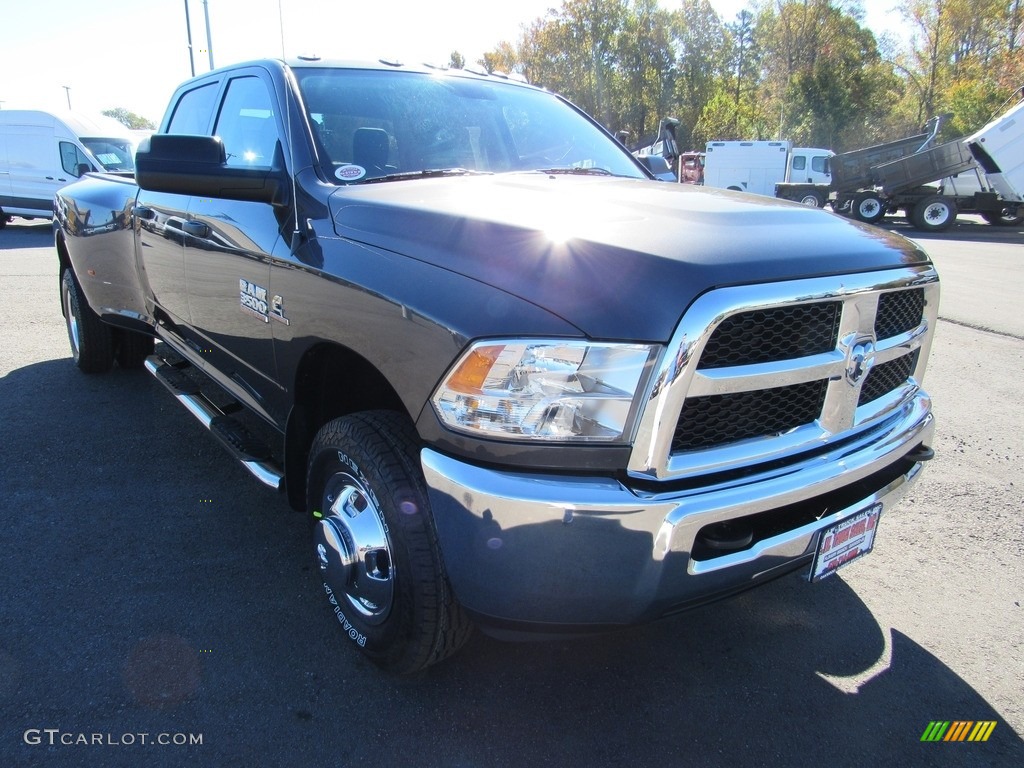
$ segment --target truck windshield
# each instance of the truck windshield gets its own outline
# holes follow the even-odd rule
[[[626,152],[600,128],[553,94],[510,82],[492,81],[453,75],[365,70],[308,68],[295,71],[317,142],[325,174],[337,183],[357,183],[370,180],[423,178],[435,172],[453,170],[468,173],[498,173],[532,171],[594,174],[646,178]]]
[[[109,172],[134,171],[135,167],[134,161],[135,145],[132,140],[123,138],[92,137],[92,138],[81,137],[80,140],[102,166],[104,170]]]

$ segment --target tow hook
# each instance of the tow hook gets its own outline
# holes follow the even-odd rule
[[[920,462],[928,461],[934,458],[935,454],[933,449],[922,444],[918,446],[908,453],[905,458],[909,460]]]

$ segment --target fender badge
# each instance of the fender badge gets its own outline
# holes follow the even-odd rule
[[[274,295],[271,301],[269,316],[271,318],[286,325],[290,325],[290,321],[284,314],[283,301],[283,297],[279,295]]]

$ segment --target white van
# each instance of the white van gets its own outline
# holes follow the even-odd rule
[[[57,190],[89,171],[133,172],[136,141],[128,129],[119,122],[106,116],[88,116],[71,112],[55,113],[31,110],[0,110],[0,229],[15,215],[26,218],[52,217],[54,195]]]
[[[830,150],[818,148],[793,147],[789,141],[714,141],[707,143],[703,183],[707,186],[746,192],[775,197],[775,184],[782,182],[828,184],[831,179],[827,161],[834,155]]]

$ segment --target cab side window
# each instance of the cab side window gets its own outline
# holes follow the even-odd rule
[[[229,84],[214,132],[224,144],[228,166],[245,167],[271,167],[279,135],[272,102],[266,86],[258,77],[247,76],[232,79]]]
[[[793,170],[804,170],[806,167],[806,156],[793,156],[792,165]]]
[[[69,142],[60,141],[59,146],[62,169],[70,175],[76,177],[80,176],[78,168],[80,164],[84,164],[92,168],[92,164],[83,152],[75,145]]]
[[[187,92],[179,99],[168,127],[167,132],[173,134],[182,134],[203,135],[207,133],[215,106],[215,101],[219,83],[213,82]]]
[[[816,172],[824,173],[828,172],[826,167],[828,158],[823,156],[813,156],[811,162],[812,170]]]

